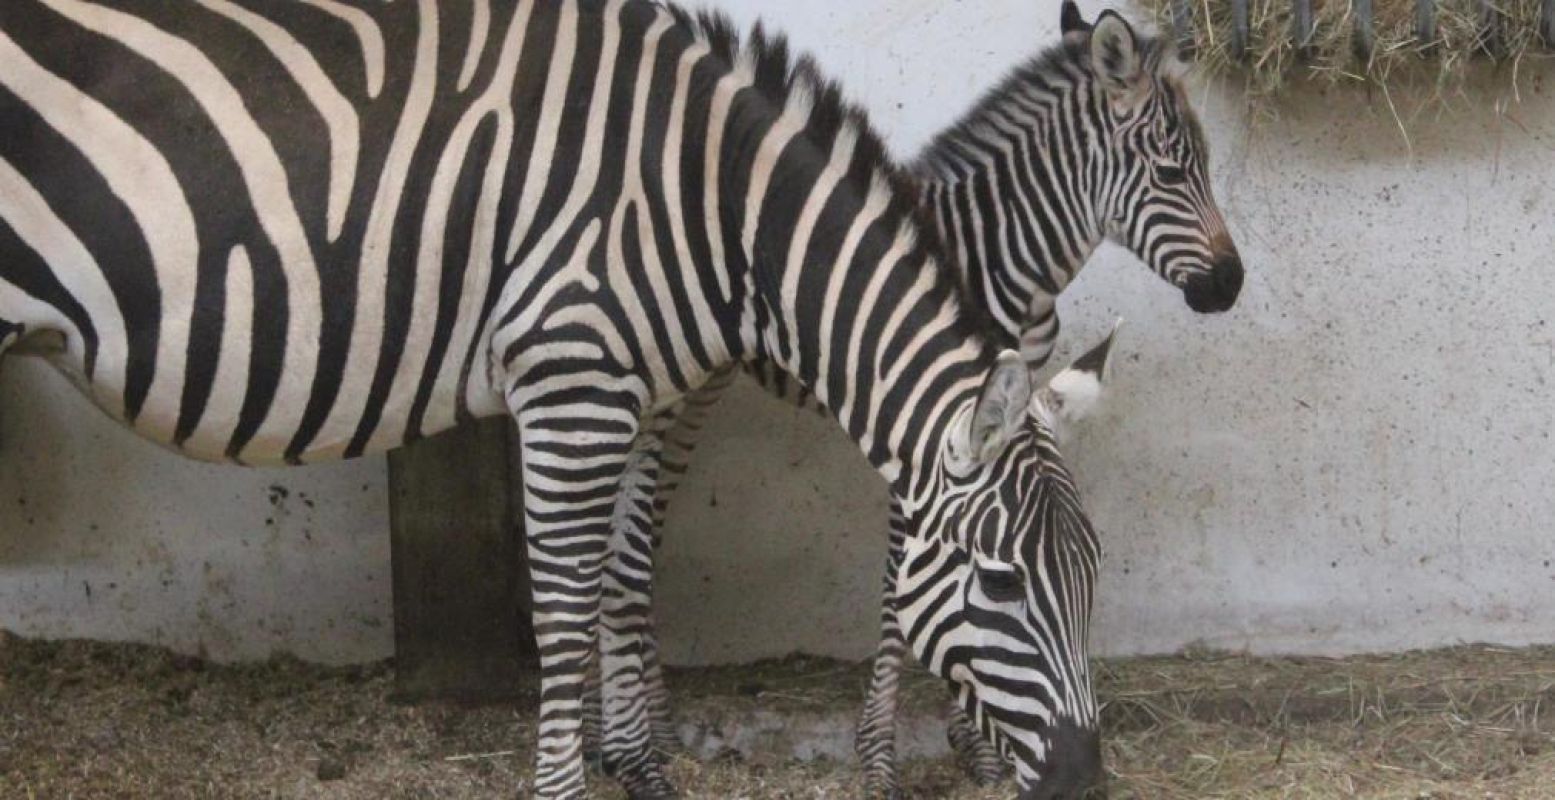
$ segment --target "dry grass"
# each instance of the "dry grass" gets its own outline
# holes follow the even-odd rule
[[[529,773],[532,696],[515,707],[402,706],[392,702],[392,670],[386,666],[325,670],[284,660],[249,667],[217,667],[144,647],[12,640],[0,647],[0,797],[466,798],[511,797]],[[1342,661],[1205,656],[1108,662],[1101,672],[1114,798],[1166,800],[1209,798],[1547,798],[1555,796],[1555,731],[1542,715],[1555,694],[1555,650],[1468,649]],[[803,658],[748,668],[678,673],[674,686],[689,716],[710,708],[758,707],[793,714],[855,707],[865,673],[852,665]],[[689,798],[836,798],[857,796],[856,771],[850,763],[750,762],[728,757],[704,763],[677,756],[672,769]],[[909,763],[906,782],[916,798],[1003,800],[1013,794],[1008,786],[984,791],[968,785],[947,760]],[[908,683],[909,713],[922,713],[941,702],[938,684],[921,675]],[[596,797],[619,797],[606,781],[596,779]]]
[[[1209,73],[1242,78],[1254,99],[1275,95],[1291,81],[1319,81],[1381,90],[1389,103],[1424,105],[1445,102],[1464,89],[1468,76],[1477,71],[1494,72],[1498,84],[1516,91],[1521,78],[1550,64],[1550,55],[1539,36],[1539,0],[1491,0],[1499,15],[1499,25],[1488,36],[1482,0],[1437,0],[1434,36],[1423,40],[1416,31],[1415,0],[1373,0],[1374,46],[1363,53],[1356,31],[1356,17],[1352,0],[1312,0],[1315,23],[1311,37],[1304,45],[1295,39],[1290,0],[1249,0],[1249,39],[1245,55],[1239,59],[1233,49],[1231,4],[1225,0],[1193,0],[1194,16],[1192,53]],[[1138,0],[1164,30],[1170,30],[1172,0]]]

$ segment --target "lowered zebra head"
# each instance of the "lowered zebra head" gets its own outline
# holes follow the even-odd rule
[[[1101,160],[1097,200],[1106,237],[1126,247],[1184,293],[1188,306],[1200,313],[1223,312],[1233,307],[1243,285],[1244,267],[1210,188],[1207,148],[1201,126],[1173,69],[1170,46],[1156,39],[1138,36],[1126,20],[1112,11],[1103,12],[1094,26],[1086,24],[1068,1],[1062,18],[1066,45],[1081,49],[1081,59],[1092,78]]]
[[[1058,448],[1054,431],[1059,422],[1072,421],[1091,409],[1105,377],[1111,338],[1035,392],[1028,369],[1016,353],[1005,352],[987,380],[979,399],[947,441],[934,499],[910,512],[910,533],[897,574],[896,598],[901,627],[919,660],[947,680],[972,719],[1016,770],[1023,798],[1080,798],[1102,777],[1097,705],[1088,664],[1088,629],[1101,549]]]

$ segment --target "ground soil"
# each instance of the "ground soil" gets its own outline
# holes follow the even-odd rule
[[[474,798],[523,796],[531,758],[533,690],[512,705],[479,708],[396,702],[391,664],[331,670],[280,658],[261,665],[220,666],[146,647],[75,642],[45,643],[11,638],[0,644],[0,798]],[[1555,650],[1466,649],[1354,660],[1264,659],[1202,655],[1109,662],[1100,667],[1113,798],[1555,798],[1555,727],[1545,713],[1555,699]],[[693,721],[759,711],[769,719],[848,719],[856,705],[867,673],[853,665],[814,659],[791,659],[753,667],[675,673],[672,680],[682,715]],[[843,798],[860,796],[856,769],[850,761],[822,757],[805,762],[782,750],[673,757],[673,771],[687,798]],[[982,789],[969,785],[949,759],[919,759],[905,765],[905,778],[912,797],[960,800],[1005,800],[1015,794],[1010,786]],[[907,714],[937,714],[943,692],[932,679],[909,680]],[[595,778],[596,798],[620,797],[606,779]]]

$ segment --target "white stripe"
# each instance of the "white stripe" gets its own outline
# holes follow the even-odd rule
[[[792,235],[780,293],[787,329],[794,338],[794,354],[789,370],[797,376],[801,369],[799,326],[797,315],[799,282],[814,231],[821,214],[836,188],[846,176],[850,168],[859,134],[850,123],[839,133],[828,164],[811,190]],[[830,295],[823,298],[823,308],[842,302],[841,298]],[[847,263],[833,264],[833,271],[847,273]],[[828,349],[829,343],[820,339],[819,350]]]
[[[829,279],[825,295],[828,300],[821,315],[820,339],[823,343],[818,363],[818,378],[814,391],[823,404],[831,408],[839,408],[834,402],[849,397],[852,390],[851,382],[847,384],[840,398],[833,396],[829,379],[832,357],[836,348],[831,345],[837,312],[845,303],[841,301],[843,286],[851,272],[851,266],[863,237],[889,207],[893,195],[877,186],[872,186],[862,209],[854,218]],[[849,421],[845,415],[838,415],[846,427]]]
[[[365,76],[369,98],[378,98],[383,88],[385,77],[385,47],[383,34],[372,16],[366,12],[334,0],[299,0],[305,3],[342,20],[352,27],[362,50]]]
[[[260,225],[278,252],[287,283],[287,322],[286,349],[278,388],[269,413],[250,445],[260,460],[271,460],[283,452],[308,401],[318,358],[321,301],[317,267],[292,199],[288,177],[274,146],[248,111],[243,98],[197,47],[128,14],[75,0],[41,0],[44,4],[86,28],[117,41],[163,69],[187,89],[218,130],[240,170]],[[176,404],[178,399],[171,397],[166,402]],[[193,284],[193,270],[186,277]]]
[[[665,325],[669,329],[671,353],[661,353],[659,358],[649,359],[656,387],[668,383],[668,371],[663,359],[673,357],[679,366],[694,364],[687,339],[699,332],[685,329],[674,318],[676,307],[664,270],[643,185],[642,169],[643,134],[647,121],[645,117],[660,38],[673,24],[668,15],[660,10],[656,23],[645,33],[634,92],[625,159],[622,192],[612,216],[608,258],[609,281],[635,335],[645,352],[652,352],[656,338],[640,292],[632,281],[631,270],[640,269],[647,280]],[[625,224],[630,206],[635,206],[641,265],[630,265],[625,253]]]
[[[747,262],[754,266],[756,262],[755,243],[766,196],[772,178],[787,146],[806,126],[813,108],[813,99],[807,86],[797,85],[790,92],[782,114],[767,132],[759,146],[751,167],[751,175],[746,193],[742,237],[742,244]]]
[[[328,128],[331,162],[327,211],[328,238],[332,243],[339,238],[353,191],[360,153],[360,124],[355,108],[339,91],[311,53],[286,30],[266,19],[226,0],[195,0],[205,7],[242,25],[260,40],[286,70],[315,107]]]
[[[552,258],[563,237],[569,233],[594,193],[601,168],[616,61],[619,54],[621,34],[620,15],[624,0],[610,0],[601,14],[604,29],[600,60],[597,67],[593,94],[588,104],[588,114],[576,172],[571,182],[571,191],[560,212],[550,221],[535,249],[509,278],[509,285],[528,286],[540,271],[551,265]],[[536,148],[531,164],[545,172],[550,164],[550,154]],[[522,232],[519,226],[515,226],[509,248],[510,259],[516,252]],[[559,116],[565,113],[564,109],[547,105],[541,113]],[[547,176],[540,176],[541,184]]]
[[[5,159],[0,158],[0,217],[22,241],[42,259],[65,290],[84,310],[95,330],[98,344],[94,372],[88,376],[96,401],[117,419],[123,419],[123,403],[128,355],[128,342],[124,319],[117,300],[94,257],[30,182]],[[84,342],[78,330],[67,342],[67,351],[78,357],[84,356]]]
[[[548,67],[546,87],[535,123],[536,129],[535,140],[529,154],[529,163],[506,249],[504,263],[511,265],[517,257],[522,241],[532,224],[544,191],[548,185],[550,157],[555,151],[558,138],[577,45],[578,9],[575,0],[562,0],[552,57]]]
[[[844,368],[847,384],[842,404],[838,411],[838,417],[846,427],[850,424],[861,389],[855,377],[866,367],[873,369],[874,364],[866,365],[861,362],[865,354],[864,337],[874,310],[879,307],[879,299],[889,278],[898,271],[897,263],[911,251],[913,244],[910,238],[898,232],[895,236],[891,248],[874,266],[874,271],[861,296],[851,305],[855,318],[849,341]],[[874,426],[877,420],[872,414],[866,418],[868,428],[858,443],[867,455],[872,448],[876,433]],[[871,348],[883,347],[885,342],[871,335]],[[872,191],[889,191],[878,178]],[[872,396],[877,398],[884,388],[877,383],[872,388]],[[868,353],[877,356],[872,348]],[[871,408],[875,406],[877,401],[872,401]]]
[[[729,300],[733,295],[723,238],[720,187],[720,172],[723,142],[733,101],[742,91],[754,83],[754,72],[746,54],[742,53],[733,71],[723,76],[715,87],[709,113],[704,159],[703,188],[703,217],[715,274],[719,283],[722,299]]]
[[[496,210],[514,132],[511,98],[533,4],[527,0],[518,4],[502,44],[495,80],[459,121],[445,145],[433,179],[424,213],[406,342],[383,413],[384,420],[407,420],[422,377],[432,365],[428,363],[436,326],[452,202],[475,135],[484,121],[495,116],[498,128],[490,157],[493,162],[482,166],[482,184],[456,319],[467,332],[487,295]],[[453,426],[457,395],[442,389],[454,386],[458,373],[439,372],[446,383],[439,383],[434,391],[434,404],[426,409],[430,424],[422,429],[428,434]],[[403,427],[383,425],[373,434],[372,449],[386,449],[402,443]],[[442,366],[462,365],[468,340],[451,339]]]
[[[345,452],[360,423],[379,359],[384,331],[389,261],[394,229],[412,161],[424,131],[435,94],[438,60],[439,30],[437,0],[418,0],[420,26],[410,89],[379,180],[358,269],[356,312],[341,385],[328,418],[308,449],[310,459],[335,459]],[[391,425],[393,420],[381,419],[379,425]]]
[[[144,236],[157,278],[162,311],[153,376],[147,401],[133,427],[155,441],[170,442],[174,435],[182,393],[189,331],[194,305],[198,236],[191,210],[170,165],[152,145],[100,103],[36,64],[5,34],[0,31],[0,82],[76,148],[102,177],[116,197],[123,202]]]
[[[681,182],[681,159],[683,155],[686,114],[692,74],[696,67],[711,51],[706,43],[698,42],[687,49],[681,56],[663,149],[662,161],[663,167],[662,181],[664,198],[669,213],[670,229],[679,266],[688,275],[694,274],[695,262],[690,251]],[[720,329],[717,319],[711,308],[706,291],[690,291],[688,293],[697,329],[711,333]],[[729,354],[722,335],[703,336],[714,362],[728,361]],[[726,281],[721,265],[715,265],[716,272]]]
[[[246,248],[237,245],[229,255],[225,286],[225,311],[222,321],[219,356],[211,394],[207,402],[208,411],[184,445],[186,450],[208,458],[220,458],[224,455],[238,424],[252,365],[252,337],[255,302],[252,266]]]

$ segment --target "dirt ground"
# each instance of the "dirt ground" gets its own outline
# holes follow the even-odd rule
[[[530,766],[533,696],[507,707],[395,704],[390,665],[328,670],[282,659],[256,666],[215,666],[148,647],[12,640],[0,642],[0,798],[442,798],[519,797]],[[1101,668],[1108,762],[1113,798],[1555,798],[1555,726],[1544,714],[1555,699],[1555,650],[1463,649],[1386,658],[1269,660],[1205,655],[1109,662]],[[672,679],[685,716],[758,707],[783,716],[839,707],[853,713],[866,675],[855,666],[807,658],[749,668],[677,673]],[[679,755],[673,769],[687,798],[842,798],[858,796],[857,772],[851,762],[754,759],[728,756],[703,762]],[[981,790],[967,784],[948,760],[910,762],[906,781],[915,798],[1007,799],[1011,787]],[[940,687],[925,677],[909,684],[909,708],[939,704]],[[616,798],[621,795],[600,778],[595,797]]]

